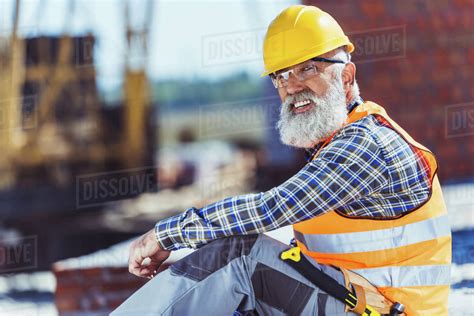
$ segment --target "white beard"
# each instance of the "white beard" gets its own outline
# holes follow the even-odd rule
[[[339,75],[331,83],[326,93],[320,97],[315,96],[313,92],[309,91],[305,91],[292,95],[288,95],[282,105],[280,113],[280,118],[277,124],[280,134],[280,138],[283,143],[294,147],[305,148],[310,148],[329,137],[331,134],[342,127],[347,117],[347,109],[344,90],[342,84],[342,80]],[[309,99],[315,104],[314,108],[307,112],[299,113],[292,113],[291,104],[305,99]]]

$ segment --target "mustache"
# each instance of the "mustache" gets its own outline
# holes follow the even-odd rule
[[[309,99],[310,100],[314,103],[316,103],[317,99],[313,92],[308,90],[304,90],[296,94],[290,95],[288,95],[282,104],[285,109],[289,110],[291,107],[291,105],[297,102],[302,101]]]
[[[308,148],[325,139],[336,130],[342,127],[347,116],[347,106],[344,92],[341,80],[335,80],[322,95],[317,95],[314,91],[306,89],[291,95],[287,94],[285,100],[281,102],[280,114],[280,118],[277,124],[277,128],[280,134],[280,138],[283,143],[294,147],[303,148]],[[296,114],[293,110],[294,102],[309,100],[318,105],[303,113]]]

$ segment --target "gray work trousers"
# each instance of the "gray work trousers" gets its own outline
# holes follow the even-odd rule
[[[344,311],[344,305],[315,286],[279,258],[280,253],[290,247],[265,235],[238,236],[215,240],[177,262],[148,282],[131,296],[110,315],[116,316],[123,315],[139,315],[143,316],[154,315],[232,315],[355,315]],[[333,267],[317,264],[311,259],[315,266],[343,284],[343,274]]]

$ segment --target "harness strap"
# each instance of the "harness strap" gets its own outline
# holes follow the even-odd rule
[[[345,304],[355,312],[365,316],[381,316],[381,314],[372,307],[366,304],[364,292],[359,290],[360,296],[356,296],[357,292],[353,293],[330,276],[315,267],[305,256],[301,254],[301,249],[298,247],[294,247],[281,253],[280,258],[303,276],[322,290]]]

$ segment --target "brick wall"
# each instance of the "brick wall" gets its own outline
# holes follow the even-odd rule
[[[305,4],[315,5],[328,12],[339,22],[356,46],[353,59],[357,66],[357,79],[364,99],[373,101],[385,106],[390,115],[417,140],[425,145],[436,154],[440,165],[439,174],[441,181],[471,179],[474,175],[474,137],[474,32],[474,2],[467,0],[411,0],[391,1],[387,0],[363,1],[339,0],[341,1],[304,1]]]
[[[55,302],[59,315],[64,316],[92,316],[107,315],[117,307],[133,293],[146,283],[148,279],[139,278],[129,273],[127,267],[90,267],[92,268],[72,269],[53,269],[57,284],[55,294]],[[162,266],[162,270],[166,269],[168,265]]]
[[[145,283],[145,281],[131,275],[126,268],[104,268],[98,267],[96,268],[78,269],[70,270],[54,271],[57,282],[57,286],[55,296],[55,303],[60,315],[90,315],[94,314],[101,315],[108,315],[112,310],[118,306],[138,288]]]
[[[55,304],[60,316],[106,316],[149,280],[137,277],[129,273],[127,264],[130,244],[133,238],[110,247],[83,256],[61,260],[53,264],[52,270],[56,279]],[[159,268],[159,272],[167,269],[169,265],[189,254],[193,250],[183,249],[172,253],[166,262]]]

